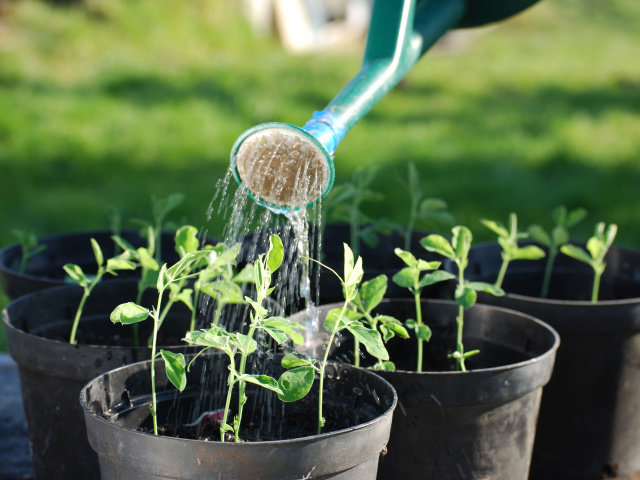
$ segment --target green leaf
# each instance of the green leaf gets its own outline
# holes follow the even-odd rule
[[[135,263],[120,257],[116,257],[107,260],[106,271],[111,272],[122,270],[134,270],[137,268]]]
[[[287,353],[281,360],[281,364],[283,368],[288,369],[295,367],[302,366],[314,366],[314,360],[310,360],[296,356],[296,355],[291,353]]]
[[[551,243],[551,239],[548,233],[539,225],[535,224],[536,225],[531,225],[528,229],[528,233],[533,240],[541,244],[549,247]]]
[[[345,325],[358,320],[362,318],[362,314],[358,312],[348,309],[347,308],[341,317],[342,308],[336,308],[329,311],[325,317],[324,326],[328,331],[334,331],[334,326],[337,321],[341,321],[341,325],[339,327],[336,331],[343,329]]]
[[[285,371],[278,380],[278,384],[282,392],[278,396],[281,401],[288,402],[296,401],[306,396],[309,392],[313,384],[315,375],[315,369],[311,366],[301,366]]]
[[[257,342],[253,339],[244,334],[236,332],[231,338],[235,338],[236,343],[240,351],[247,355],[253,353],[257,348]]]
[[[67,264],[63,266],[64,270],[69,276],[73,281],[84,287],[88,285],[89,282],[87,277],[80,266],[75,264]]]
[[[479,221],[485,226],[495,233],[500,237],[507,238],[509,237],[509,231],[502,225],[492,220],[482,219]]]
[[[380,324],[380,330],[383,336],[383,340],[386,342],[395,335],[396,335],[402,338],[409,338],[409,335],[407,331],[400,321],[392,317],[384,315],[380,315],[375,318]]]
[[[271,274],[274,272],[280,267],[284,258],[284,250],[283,246],[282,241],[278,235],[271,235],[270,240],[270,246],[269,251],[267,255],[267,265]]]
[[[472,350],[464,353],[462,356],[465,359],[478,354],[480,353],[480,350],[475,349],[477,350]]]
[[[557,226],[553,228],[551,235],[554,246],[558,247],[565,244],[569,242],[569,234],[565,227]]]
[[[456,276],[447,271],[441,270],[437,270],[430,273],[425,274],[420,280],[419,285],[420,288],[430,285],[449,280],[456,278]]]
[[[279,396],[283,394],[283,392],[279,386],[278,381],[271,377],[267,375],[261,374],[259,375],[245,374],[239,376],[238,379],[247,382],[255,384],[272,391],[276,392]]]
[[[233,282],[241,284],[244,283],[255,283],[256,281],[252,265],[246,265],[242,270],[233,277]]]
[[[383,361],[385,362],[380,362],[373,365],[370,369],[380,371],[382,370],[389,371],[395,371],[396,367],[394,363],[390,361]]]
[[[141,247],[136,250],[141,265],[143,269],[146,269],[154,271],[159,271],[160,267],[158,263],[150,252],[147,248],[143,248]]]
[[[422,324],[417,327],[416,331],[416,335],[418,339],[426,341],[429,341],[432,335],[432,332],[430,328],[426,325]]]
[[[407,266],[412,267],[416,265],[417,261],[414,255],[411,253],[407,251],[403,250],[399,248],[394,248],[394,252]]]
[[[461,259],[466,259],[471,246],[472,240],[472,236],[471,232],[467,227],[463,226],[457,226],[452,229],[453,235],[451,244],[455,251],[456,258]]]
[[[212,327],[211,329],[198,331],[189,332],[184,339],[188,344],[214,348],[229,353],[231,352],[230,339],[230,334],[220,327]]]
[[[90,239],[94,255],[95,258],[98,266],[102,266],[104,262],[104,257],[100,246],[97,241],[93,238]]]
[[[198,229],[193,226],[186,225],[179,228],[176,232],[174,240],[176,252],[181,256],[187,253],[195,252],[199,248],[200,244],[198,237]]]
[[[153,205],[152,207],[154,214],[154,218],[161,218],[165,216],[170,212],[179,206],[183,201],[185,197],[184,194],[179,193],[175,193],[168,196],[168,197],[161,199],[156,199],[155,196],[152,200]]]
[[[455,298],[456,302],[464,308],[468,308],[472,306],[476,303],[477,297],[476,291],[466,285],[464,286],[457,286],[455,293]]]
[[[181,392],[183,391],[187,384],[185,367],[186,369],[186,364],[184,356],[180,353],[174,353],[169,351],[161,350],[160,354],[164,360],[167,377],[170,382]]]
[[[354,264],[353,252],[345,242],[344,247],[344,283],[346,287],[353,287],[358,285],[361,281],[363,275],[362,262],[360,256]]]
[[[382,274],[370,280],[363,282],[360,287],[358,293],[360,299],[364,305],[367,312],[370,312],[379,305],[385,295],[387,290],[388,280],[386,275]]]
[[[536,246],[532,245],[528,245],[516,249],[515,253],[512,257],[513,260],[521,259],[522,260],[535,260],[543,258],[546,256],[545,252],[540,248]]]
[[[183,257],[176,263],[171,267],[167,269],[166,276],[169,282],[175,281],[186,270],[190,269],[193,264],[206,257],[209,253],[208,251],[200,250],[194,252],[188,253]]]
[[[420,240],[420,244],[427,250],[431,252],[437,253],[448,258],[455,259],[455,253],[451,245],[447,239],[440,235],[432,234],[425,237]]]
[[[296,345],[302,345],[304,342],[304,337],[296,330],[304,330],[305,328],[300,324],[289,320],[283,317],[272,317],[264,321],[262,326],[279,344],[285,342],[288,336]],[[286,335],[284,340],[280,341],[272,335],[271,331],[276,330]]]
[[[466,287],[475,291],[479,291],[483,292],[488,293],[495,296],[503,296],[505,293],[503,289],[492,284],[484,282],[469,282],[465,284]]]
[[[348,331],[349,330],[360,343],[364,345],[369,354],[381,360],[389,360],[389,356],[379,332],[366,327],[359,322],[353,322],[346,326]]]
[[[447,210],[448,206],[446,202],[441,199],[435,198],[427,198],[420,203],[419,210],[420,214],[423,215],[438,211]]]
[[[132,302],[129,302],[118,305],[112,312],[110,316],[111,323],[132,324],[141,322],[149,318],[150,311],[147,309]]]
[[[582,208],[578,208],[569,212],[566,222],[567,228],[571,227],[575,225],[584,219],[587,215],[587,211]]]
[[[560,250],[564,254],[575,259],[590,265],[592,264],[592,258],[588,255],[586,251],[579,247],[574,245],[567,244],[562,246]]]
[[[219,280],[199,286],[202,292],[221,302],[231,304],[241,304],[245,303],[245,299],[241,287],[234,282],[228,281]]]
[[[392,281],[401,287],[408,288],[413,288],[418,282],[418,277],[419,273],[414,269],[409,267],[405,267],[398,272],[393,275]]]

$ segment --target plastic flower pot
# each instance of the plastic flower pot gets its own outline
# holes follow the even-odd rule
[[[325,396],[325,418],[341,417],[346,424],[343,428],[318,435],[310,434],[297,438],[286,438],[287,429],[305,422],[298,416],[315,418],[317,401],[313,391],[301,401],[284,404],[262,389],[257,393],[247,384],[247,398],[243,423],[259,423],[257,418],[264,418],[261,435],[265,440],[246,438],[244,442],[220,442],[218,433],[210,441],[148,434],[150,393],[150,360],[123,367],[106,373],[88,383],[82,391],[80,399],[85,414],[89,442],[100,457],[101,480],[130,479],[239,479],[370,479],[375,478],[380,454],[385,451],[397,398],[394,390],[385,380],[367,371],[340,365],[329,365]],[[218,376],[226,380],[228,362],[224,356],[201,356],[189,372],[187,388],[180,394],[169,384],[162,369],[157,369],[159,427],[167,423],[178,424],[191,423],[205,410],[222,407],[220,389],[211,389]],[[284,438],[279,438],[282,423]],[[267,429],[267,418],[271,428]]]
[[[82,388],[88,381],[109,370],[150,357],[150,349],[145,346],[136,347],[118,344],[118,339],[131,337],[132,327],[112,324],[109,318],[111,312],[118,304],[135,299],[137,282],[131,280],[98,284],[88,299],[78,332],[88,338],[98,334],[117,341],[114,345],[96,344],[68,344],[68,337],[75,312],[83,290],[74,285],[46,289],[15,299],[2,311],[9,352],[18,365],[24,407],[27,420],[35,476],[36,480],[60,480],[72,478],[99,479],[98,458],[87,442],[83,413],[77,399]],[[187,347],[179,342],[189,328],[191,312],[182,305],[176,304],[162,327],[160,345],[176,345],[165,349],[184,351]],[[146,343],[152,323],[149,319],[141,324],[141,338]],[[143,305],[157,293],[152,289],[143,296]],[[245,306],[240,306],[239,315],[245,315]]]
[[[63,266],[68,263],[80,265],[85,272],[95,272],[96,262],[90,241],[93,237],[100,246],[106,259],[115,255],[115,245],[111,237],[113,233],[109,231],[98,231],[94,232],[75,232],[41,237],[37,241],[46,248],[33,257],[27,270],[22,274],[18,269],[22,255],[21,244],[15,243],[0,249],[0,284],[7,296],[11,299],[15,299],[23,295],[47,288],[66,284]],[[170,233],[162,233],[162,255],[163,261],[172,263],[178,260],[178,256],[174,249],[174,235]],[[141,237],[137,231],[123,231],[121,237],[136,247],[146,246],[147,240]],[[121,272],[117,277],[109,275],[104,276],[104,281],[121,280],[139,274],[135,272]]]
[[[607,266],[601,281],[599,300],[596,304],[590,301],[593,273],[589,267],[564,255],[558,255],[551,280],[548,300],[539,298],[545,261],[514,261],[509,266],[503,285],[507,294],[503,297],[482,296],[480,301],[524,312],[541,319],[557,330],[561,338],[554,373],[542,401],[531,471],[531,479],[544,480],[552,478],[572,479],[605,478],[632,474],[640,469],[640,251],[613,246],[605,259]],[[470,280],[495,281],[500,264],[500,247],[493,243],[472,247],[466,277]]]
[[[455,350],[457,303],[440,300],[422,300],[423,319],[433,332],[433,337],[424,347],[424,372],[415,372],[416,350],[415,339],[392,339],[387,346],[398,370],[375,372],[391,383],[398,393],[399,407],[395,413],[387,454],[381,460],[377,479],[421,478],[430,479],[490,478],[495,479],[526,479],[529,471],[542,389],[551,376],[559,338],[553,329],[534,318],[514,311],[478,304],[465,311],[464,343],[467,350],[479,348],[481,353],[467,360],[467,372],[457,372],[447,354]],[[415,303],[408,299],[383,300],[375,312],[392,315],[399,319],[414,318]],[[333,358],[350,359],[344,354],[352,348],[344,337]],[[338,304],[318,307],[320,321]],[[291,318],[304,319],[305,312]]]

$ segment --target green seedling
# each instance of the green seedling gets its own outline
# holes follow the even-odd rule
[[[164,296],[168,289],[171,293],[172,285],[178,284],[197,275],[191,271],[208,255],[208,251],[198,250],[183,255],[181,259],[169,268],[166,263],[161,266],[158,277],[156,287],[158,294],[156,305],[149,309],[133,302],[124,303],[117,306],[110,315],[111,321],[115,324],[119,323],[125,325],[139,323],[151,317],[153,321],[153,328],[151,338],[151,370],[152,404],[150,408],[152,417],[154,434],[158,435],[157,418],[157,410],[155,364],[155,359],[160,356],[163,358],[168,379],[180,392],[186,387],[186,378],[184,374],[185,360],[183,355],[163,350],[157,353],[157,341],[158,333],[162,320],[163,304]]]
[[[199,272],[198,278],[194,285],[194,290],[196,301],[201,292],[211,297],[216,303],[212,325],[219,325],[222,312],[226,304],[244,304],[246,300],[241,286],[248,283],[256,284],[254,265],[246,265],[240,272],[236,272],[235,268],[241,249],[241,244],[237,243],[229,247],[223,243],[219,243],[211,249],[207,261],[207,266]],[[195,318],[193,317],[190,331],[195,330]]]
[[[594,235],[587,241],[586,250],[575,245],[567,244],[561,246],[562,253],[591,266],[594,271],[594,278],[592,290],[591,301],[595,303],[598,299],[601,277],[605,270],[606,266],[604,259],[612,244],[617,233],[617,224],[611,224],[607,227],[603,221],[596,225]]]
[[[343,289],[345,300],[341,308],[330,311],[325,318],[324,327],[330,333],[324,356],[319,366],[315,364],[315,361],[291,357],[290,364],[298,368],[305,367],[312,367],[319,375],[318,422],[318,434],[322,433],[322,429],[325,423],[323,412],[323,400],[325,372],[330,351],[336,337],[344,331],[350,332],[359,343],[365,346],[368,353],[382,362],[390,360],[381,336],[378,331],[365,325],[360,319],[363,315],[349,309],[349,304],[356,300],[363,275],[362,260],[359,256],[355,261],[354,254],[347,244],[344,244],[344,279],[332,269],[314,259],[310,259],[333,273],[339,280]]]
[[[69,344],[77,344],[76,336],[79,322],[87,300],[95,287],[100,281],[105,274],[117,275],[117,271],[122,270],[134,270],[137,266],[129,257],[126,251],[113,258],[109,259],[105,263],[102,251],[98,243],[95,239],[91,238],[91,243],[93,251],[98,267],[98,269],[95,275],[87,275],[78,264],[66,264],[63,268],[72,280],[83,288],[83,295],[75,315],[69,340]]]
[[[542,288],[540,293],[541,298],[547,298],[553,267],[558,253],[561,247],[569,242],[569,228],[577,224],[587,216],[587,211],[582,208],[575,209],[569,212],[565,206],[560,206],[552,211],[553,229],[549,232],[545,231],[540,225],[535,224],[530,226],[528,230],[530,237],[537,242],[547,247],[548,252]]]
[[[453,274],[439,269],[441,262],[434,261],[430,262],[420,259],[416,259],[414,255],[407,251],[396,248],[394,253],[402,259],[406,266],[393,276],[393,281],[401,287],[408,288],[414,297],[416,314],[416,318],[405,320],[405,326],[414,332],[418,343],[416,372],[422,372],[423,358],[423,348],[424,342],[430,340],[432,333],[429,327],[423,323],[421,304],[421,293],[424,287],[455,278]],[[429,272],[421,275],[424,272]]]
[[[19,273],[24,274],[30,266],[32,257],[45,250],[47,246],[39,244],[38,238],[34,232],[30,231],[18,230],[12,230],[12,232],[17,239],[21,247],[21,257],[20,261],[15,267]]]
[[[373,219],[363,212],[362,204],[366,202],[380,201],[384,198],[382,194],[372,190],[370,186],[376,174],[376,168],[359,168],[353,173],[351,181],[346,184],[334,186],[328,196],[322,201],[323,211],[328,222],[345,222],[349,224],[350,234],[350,244],[355,256],[358,256],[361,250],[361,241],[370,246],[375,246],[378,241],[378,233],[388,231],[395,226],[386,219]]]
[[[472,240],[472,233],[467,227],[457,226],[452,229],[453,235],[451,241],[437,234],[429,235],[421,240],[422,246],[429,251],[437,253],[455,262],[458,272],[458,280],[454,296],[458,305],[456,345],[456,351],[450,355],[456,362],[458,371],[466,371],[465,360],[470,357],[479,353],[479,350],[465,351],[463,343],[464,315],[464,310],[474,305],[477,300],[477,291],[486,292],[498,296],[504,295],[504,290],[494,285],[483,282],[466,282],[464,276],[464,272],[468,264],[468,255]]]
[[[416,224],[419,220],[433,230],[438,231],[443,227],[449,228],[453,227],[454,223],[453,217],[448,211],[448,205],[443,200],[436,198],[423,198],[424,194],[422,190],[419,174],[413,163],[409,163],[408,168],[408,188],[410,199],[409,219],[404,234],[404,250],[409,251],[411,246],[411,238]]]
[[[314,370],[310,365],[299,364],[293,355],[286,355],[281,362],[284,368],[292,368],[284,372],[278,380],[265,374],[246,374],[247,357],[257,350],[258,344],[254,337],[259,332],[266,333],[280,345],[290,339],[300,346],[303,342],[303,338],[299,331],[305,328],[282,317],[269,317],[267,311],[262,305],[274,288],[270,286],[273,273],[278,269],[284,259],[284,248],[278,235],[271,235],[268,253],[259,256],[253,265],[257,291],[255,300],[248,297],[244,300],[253,308],[248,333],[230,332],[220,325],[212,325],[209,329],[189,332],[185,339],[186,343],[204,347],[198,355],[211,348],[224,352],[230,360],[227,393],[220,433],[223,443],[227,432],[232,434],[236,442],[240,441],[239,435],[244,406],[247,400],[245,390],[247,381],[276,393],[280,399],[286,402],[292,402],[304,397],[310,389],[313,382]],[[236,384],[238,388],[238,401],[237,412],[232,425],[227,424],[232,396]],[[239,363],[235,360],[239,354]],[[186,374],[183,368],[181,375]]]
[[[351,319],[360,321],[374,331],[379,331],[385,344],[392,338],[396,336],[403,338],[409,338],[408,332],[399,320],[389,315],[374,314],[373,310],[378,306],[385,296],[388,284],[388,277],[382,274],[374,278],[361,284],[355,297],[349,306],[350,310],[348,314]],[[371,368],[375,370],[387,370],[391,371],[395,370],[395,364],[389,360],[384,361],[378,357],[376,364]],[[354,336],[354,366],[360,367],[360,353],[359,355],[360,343],[358,338]]]
[[[508,228],[506,228],[500,223],[490,220],[482,219],[481,223],[498,235],[498,242],[502,248],[502,264],[497,278],[495,284],[496,287],[501,288],[509,263],[513,260],[537,260],[545,257],[545,251],[534,245],[529,245],[522,247],[518,247],[518,241],[528,237],[528,233],[520,232],[517,229],[517,217],[515,213],[510,213]]]

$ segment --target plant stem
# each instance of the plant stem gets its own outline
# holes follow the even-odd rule
[[[74,322],[73,323],[69,341],[70,344],[77,344],[76,336],[79,323],[80,319],[84,309],[85,304],[93,289],[97,284],[105,273],[105,269],[103,267],[99,267],[95,277],[93,281],[87,286],[83,286],[83,295],[80,302],[74,318]]]
[[[246,382],[243,380],[238,380],[239,388],[239,401],[237,417],[237,429],[234,433],[236,442],[239,442],[239,430],[241,422],[245,400],[245,394]],[[239,376],[245,375],[247,358],[248,356],[247,352],[256,329],[255,323],[251,325],[247,338],[247,344],[243,350],[240,361]]]
[[[422,316],[421,307],[420,292],[414,294],[414,298],[416,313],[416,321],[418,328],[422,325]],[[419,336],[417,340],[418,341],[417,362],[416,372],[422,372],[423,358],[423,346],[424,342]]]
[[[464,314],[464,308],[461,304],[458,308],[457,327],[457,337],[456,341],[457,345],[457,351],[459,354],[458,363],[458,367],[460,371],[466,371],[464,355],[463,338],[463,328],[464,322],[463,318]]]
[[[229,355],[230,359],[230,371],[227,383],[228,384],[228,388],[226,401],[223,416],[223,420],[222,424],[223,426],[227,425],[229,410],[233,391],[233,387],[235,383],[235,364],[234,355]],[[225,431],[221,427],[221,442],[224,442]]]
[[[600,286],[600,282],[602,274],[602,272],[595,271],[594,278],[592,293],[591,301],[595,304],[598,300],[598,295]]]
[[[540,296],[542,298],[547,298],[550,282],[551,276],[553,269],[554,264],[557,253],[557,249],[553,248],[549,248],[549,255],[547,259],[547,263],[546,265],[542,288]]]
[[[503,256],[503,260],[497,279],[495,283],[495,286],[501,288],[510,260],[510,258]]]
[[[347,304],[346,301],[342,308],[340,315],[334,324],[331,333],[320,368],[319,382],[318,409],[318,426],[317,433],[318,435],[322,433],[323,421],[323,400],[324,378],[325,370],[331,346],[334,342],[340,320],[346,312]]]
[[[153,421],[154,435],[158,435],[157,416],[157,398],[156,393],[155,370],[155,364],[157,345],[157,336],[160,325],[159,323],[157,311],[154,311],[152,315],[154,326],[152,335],[151,354],[151,377],[152,403],[151,412]],[[157,306],[159,309],[162,301],[163,290],[159,291]]]

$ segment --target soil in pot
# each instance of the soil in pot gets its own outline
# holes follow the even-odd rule
[[[90,443],[100,456],[102,479],[107,480],[118,478],[157,479],[161,478],[182,479],[209,478],[242,479],[289,479],[310,478],[375,479],[379,455],[386,447],[396,396],[390,385],[381,378],[363,370],[336,364],[328,367],[325,415],[332,431],[317,435],[317,389],[302,403],[282,404],[271,392],[261,389],[255,391],[249,384],[245,409],[243,437],[246,441],[239,443],[156,436],[139,431],[148,429],[149,415],[148,405],[150,385],[148,361],[113,371],[95,379],[84,388],[81,400],[84,406]],[[198,360],[190,372],[186,390],[180,395],[171,387],[166,391],[167,379],[161,374],[158,379],[160,424],[180,425],[194,421],[202,412],[218,408],[224,404],[224,389],[215,387],[226,379],[226,357],[216,356],[203,361]],[[210,376],[221,377],[212,387],[208,380]],[[271,367],[275,372],[279,368],[276,361]],[[214,430],[212,440],[220,438]],[[193,436],[202,437],[203,431],[197,432]]]
[[[465,349],[479,348],[482,353],[468,359],[466,372],[455,372],[446,355],[455,349],[455,322],[457,303],[423,299],[424,322],[433,330],[433,338],[425,346],[425,368],[434,370],[416,373],[416,340],[392,339],[388,345],[391,358],[401,370],[376,372],[391,383],[398,393],[399,406],[395,413],[387,455],[381,459],[378,479],[419,478],[456,480],[462,478],[525,479],[528,474],[542,389],[552,372],[558,337],[554,330],[535,319],[520,313],[478,304],[465,312]],[[414,301],[406,299],[383,300],[376,312],[403,319],[415,316]],[[343,360],[342,354],[351,355],[350,339],[344,337],[334,356]],[[321,306],[321,318],[333,306]],[[363,363],[371,362],[364,353]]]
[[[606,259],[607,267],[601,281],[600,301],[592,304],[590,297],[593,274],[587,266],[563,255],[559,256],[550,284],[549,300],[539,298],[545,261],[520,261],[510,264],[503,286],[508,293],[503,297],[480,296],[481,301],[525,312],[543,320],[557,330],[561,338],[553,376],[547,387],[541,403],[537,437],[532,459],[531,478],[538,480],[553,478],[570,480],[597,479],[631,474],[640,469],[640,315],[640,251],[613,246]],[[467,276],[470,280],[493,281],[499,268],[500,250],[496,244],[472,246]]]

